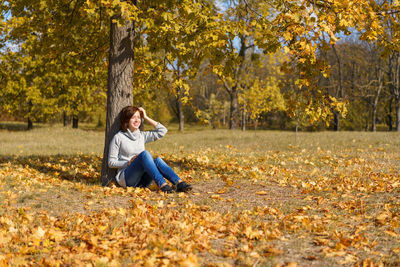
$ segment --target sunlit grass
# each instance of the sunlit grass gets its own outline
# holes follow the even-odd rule
[[[319,149],[335,152],[344,151],[355,154],[369,150],[378,150],[395,151],[400,145],[400,134],[393,132],[378,132],[374,133],[366,132],[302,132],[296,133],[288,131],[262,131],[246,130],[248,131],[221,129],[216,130],[201,126],[187,126],[185,132],[181,133],[177,131],[177,124],[167,125],[169,131],[163,139],[147,145],[147,148],[157,153],[191,153],[209,148],[223,151],[227,149],[236,149],[238,153],[254,153],[277,150],[282,152],[294,150],[294,148],[315,151]],[[104,147],[104,131],[98,130],[86,125],[81,129],[73,129],[69,127],[64,127],[60,124],[54,125],[41,125],[30,131],[16,131],[0,130],[0,155],[40,155],[71,154],[78,153],[102,155]],[[18,128],[14,124],[13,129]]]
[[[60,125],[43,125],[41,126],[29,131],[12,131],[4,130],[0,131],[0,154],[5,155],[40,155],[73,154],[77,153],[92,154],[100,154],[104,148],[104,132],[90,130],[74,129]]]

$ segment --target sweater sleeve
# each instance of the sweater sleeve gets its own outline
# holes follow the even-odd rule
[[[155,141],[163,137],[167,132],[168,131],[166,127],[160,123],[158,123],[155,127],[155,129],[151,131],[147,131],[143,132],[145,143],[147,143]]]
[[[116,134],[111,141],[109,146],[108,165],[111,168],[122,168],[126,167],[129,163],[128,161],[119,159],[119,151],[121,142],[120,138]]]

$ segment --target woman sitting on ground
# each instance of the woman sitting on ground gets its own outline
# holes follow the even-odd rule
[[[191,190],[192,186],[184,181],[160,158],[153,159],[151,155],[145,148],[145,143],[155,141],[163,137],[167,132],[167,128],[160,123],[153,120],[147,116],[145,110],[141,107],[128,106],[122,109],[120,118],[121,122],[121,130],[115,135],[110,143],[109,152],[108,164],[110,168],[118,168],[116,179],[119,185],[123,187],[129,186],[134,187],[148,187],[154,180],[160,189],[164,192],[169,193],[173,192],[173,188],[166,183],[164,177],[175,186],[177,192],[185,192]],[[156,128],[152,131],[140,131],[139,128],[142,122],[142,118]]]

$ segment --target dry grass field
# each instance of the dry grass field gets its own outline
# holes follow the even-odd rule
[[[198,127],[179,134],[172,125],[164,138],[147,146],[154,156],[160,156],[168,162],[181,177],[193,184],[194,188],[190,194],[176,193],[166,195],[156,190],[109,187],[101,187],[99,181],[104,138],[104,131],[72,129],[56,125],[50,126],[42,125],[32,131],[17,131],[18,127],[0,130],[0,265],[22,266],[26,265],[115,266],[159,266],[163,265],[204,266],[400,266],[400,137],[399,133],[331,132],[300,133],[273,131],[246,131],[212,130]]]

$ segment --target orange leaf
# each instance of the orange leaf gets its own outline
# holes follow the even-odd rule
[[[284,252],[281,250],[277,249],[273,247],[267,247],[264,249],[264,253],[266,256],[271,255],[275,256],[280,255],[282,255]]]

